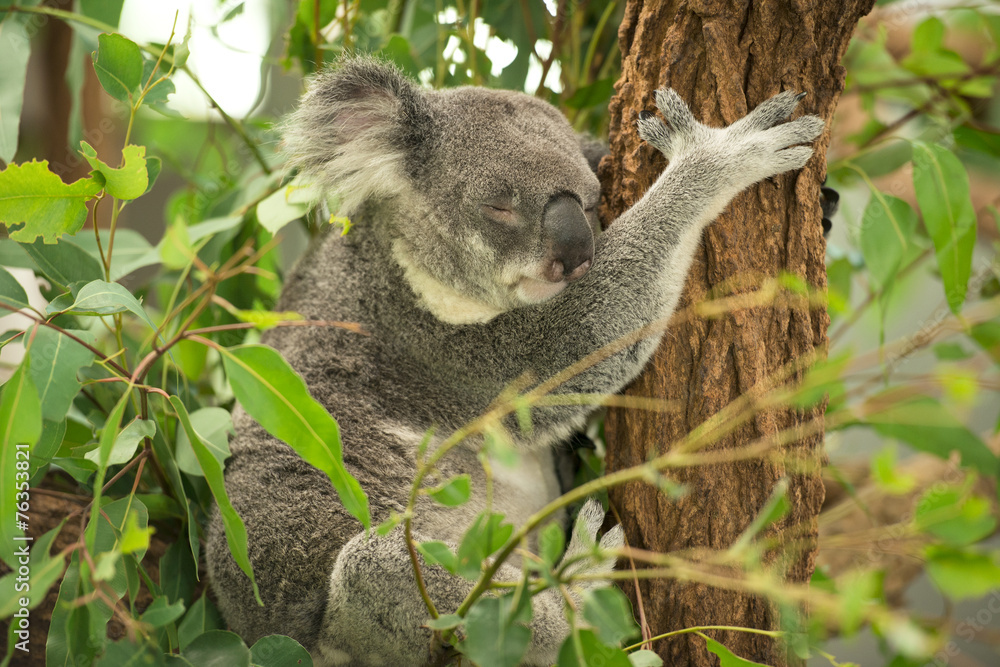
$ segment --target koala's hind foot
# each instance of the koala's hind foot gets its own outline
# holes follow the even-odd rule
[[[424,626],[430,617],[416,587],[411,563],[402,532],[398,529],[387,536],[358,535],[347,543],[337,558],[330,579],[330,592],[320,645],[322,665],[424,665],[429,657],[430,633]],[[550,665],[557,660],[559,648],[569,632],[564,612],[564,600],[557,591],[547,590],[532,597],[531,644],[522,661],[523,665]],[[587,556],[593,551],[597,532],[604,521],[604,511],[596,501],[589,501],[580,512],[574,525],[573,536],[563,558],[574,562],[567,569],[572,574],[604,575],[613,570],[616,561],[613,557],[596,560]],[[424,564],[421,569],[428,594],[441,613],[453,613],[473,588],[472,582],[450,574],[441,568]],[[606,533],[599,542],[602,549],[616,549],[624,542],[620,525]],[[517,581],[521,576],[521,569],[504,562],[496,575],[497,581]],[[608,585],[609,581],[589,579],[578,586],[583,589]],[[415,534],[417,542],[430,538]]]

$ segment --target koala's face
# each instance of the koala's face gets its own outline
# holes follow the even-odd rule
[[[507,310],[552,299],[585,274],[593,262],[595,235],[600,231],[595,210],[599,197],[599,184],[568,121],[551,105],[522,93],[469,87],[440,91],[423,90],[400,75],[394,68],[373,60],[361,59],[347,62],[340,70],[316,79],[287,127],[286,138],[294,165],[314,174],[347,204],[340,211],[348,216],[366,202],[387,203],[378,207],[379,227],[391,236],[392,252],[422,304],[443,320],[456,323],[483,322]]]
[[[432,110],[433,128],[431,149],[423,152],[424,162],[413,166],[414,199],[428,216],[400,230],[413,260],[421,264],[429,275],[460,293],[500,311],[549,300],[587,272],[593,260],[594,240],[599,228],[595,210],[600,194],[599,184],[581,150],[579,141],[564,117],[549,104],[520,93],[474,88],[425,93]]]

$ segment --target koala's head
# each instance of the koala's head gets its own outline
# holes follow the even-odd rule
[[[401,75],[393,66],[370,58],[346,60],[337,70],[314,78],[300,106],[284,125],[289,164],[308,174],[339,201],[339,214],[350,216],[363,210],[378,212],[377,224],[392,245],[392,252],[422,304],[443,321],[455,323],[482,322],[513,308],[547,301],[587,272],[593,260],[599,185],[577,134],[553,106],[523,93],[467,87],[438,91],[424,90]]]

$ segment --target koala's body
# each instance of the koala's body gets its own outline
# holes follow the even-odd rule
[[[328,233],[315,244],[288,279],[279,307],[315,319],[359,322],[367,336],[327,327],[280,328],[264,336],[303,375],[311,394],[340,421],[345,465],[367,492],[375,523],[403,510],[416,469],[416,449],[429,428],[446,435],[482,414],[507,386],[526,375],[542,382],[575,362],[673,311],[702,231],[738,192],[760,180],[804,165],[824,124],[813,116],[782,124],[799,99],[790,93],[779,94],[727,129],[713,129],[697,123],[673,91],[659,91],[656,102],[670,127],[650,114],[640,114],[639,132],[668,157],[670,165],[646,195],[602,234],[594,212],[600,189],[584,146],[558,110],[522,93],[474,88],[425,91],[382,62],[357,58],[316,79],[285,127],[290,163],[337,197],[354,224],[346,237]],[[423,665],[428,659],[427,611],[419,595],[401,531],[366,539],[361,526],[341,505],[328,479],[239,410],[225,479],[230,499],[248,527],[250,556],[265,606],[255,604],[249,581],[230,557],[218,516],[213,520],[207,555],[212,584],[227,623],[249,642],[272,632],[291,635],[311,651],[320,665]],[[518,525],[560,493],[550,447],[582,426],[591,407],[532,407],[530,431],[520,430],[513,415],[508,428],[522,456],[517,470],[495,465],[491,508]],[[424,497],[414,517],[415,538],[456,543],[486,503],[486,479],[474,439],[445,456],[439,467],[443,479],[464,472],[472,477],[472,499],[461,507],[445,508]],[[660,338],[652,334],[564,381],[555,393],[615,393],[640,372]],[[533,598],[532,642],[524,664],[552,664],[567,630],[561,597],[550,591]],[[453,613],[472,586],[437,567],[423,566],[427,590],[441,613]],[[589,504],[577,524],[593,537],[604,517]],[[520,570],[505,564],[497,579],[516,580]],[[605,536],[605,544],[620,544],[620,528]]]

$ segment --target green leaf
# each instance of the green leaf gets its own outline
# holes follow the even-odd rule
[[[577,89],[573,93],[564,103],[566,107],[573,109],[584,109],[597,106],[606,107],[608,104],[613,93],[615,80],[609,77],[595,82]]]
[[[152,438],[156,430],[156,423],[152,420],[143,420],[137,417],[122,429],[115,439],[107,461],[107,465],[119,465],[127,462],[132,459],[141,441],[146,438]],[[99,464],[100,450],[93,450],[84,454],[84,458]]]
[[[913,142],[913,183],[925,224],[933,242],[949,307],[957,314],[964,302],[971,272],[972,254],[976,236],[976,216],[970,199],[968,177],[963,165],[950,150],[936,145]]]
[[[116,642],[109,643],[104,654],[94,663],[95,667],[166,667],[166,662],[162,650],[146,642],[137,645],[126,638]]]
[[[118,27],[124,0],[80,0],[79,6],[82,14],[114,28]]]
[[[250,649],[252,664],[256,667],[312,667],[313,663],[311,656],[299,643],[290,637],[282,635],[271,635],[260,638]]]
[[[387,535],[399,525],[402,520],[402,516],[398,513],[394,511],[390,511],[390,516],[376,527],[376,532],[379,536],[383,536]]]
[[[114,98],[122,102],[131,103],[132,97],[138,90],[142,82],[143,64],[143,57],[138,45],[121,35],[104,33],[98,37],[98,49],[92,56],[95,73],[106,92]]]
[[[996,363],[1000,364],[1000,322],[990,321],[992,322],[983,322],[972,326],[969,332],[971,337]]]
[[[120,499],[109,502],[102,506],[100,514],[93,514],[87,528],[93,527],[95,535],[91,549],[92,553],[111,557],[107,565],[108,575],[103,577],[118,595],[124,595],[127,589],[127,575],[125,562],[121,557],[123,552],[122,545],[124,533],[130,529],[134,532],[145,532],[148,536],[148,512],[139,500],[130,495]],[[149,542],[147,537],[132,551],[139,560],[144,556]],[[102,603],[105,608],[109,619],[112,611]]]
[[[112,281],[118,281],[124,276],[140,268],[160,263],[160,258],[151,244],[139,233],[134,230],[119,227],[116,231],[112,257],[110,277]],[[74,238],[73,242],[89,253],[94,258],[100,257],[96,240],[93,234],[83,234]],[[101,230],[101,242],[103,248],[107,249],[110,236],[107,230]]]
[[[111,283],[100,280],[95,280],[82,287],[77,294],[75,300],[69,310],[73,312],[84,314],[107,315],[129,311],[136,315],[155,330],[156,326],[145,311],[139,301],[124,287],[118,283]]]
[[[183,539],[176,539],[167,549],[159,563],[161,589],[163,593],[171,603],[179,601],[186,601],[190,599],[194,590],[196,575],[195,566],[192,559],[188,542]]]
[[[155,627],[159,627],[173,622],[182,616],[185,610],[184,602],[179,600],[171,604],[166,596],[156,597],[143,614],[139,617],[141,621]]]
[[[264,330],[273,328],[282,322],[295,321],[300,321],[304,319],[302,315],[293,311],[280,311],[242,310],[239,309],[231,311],[240,321],[254,324],[255,328],[259,330]]]
[[[458,558],[448,545],[444,542],[435,540],[418,543],[417,548],[429,564],[435,564],[440,565],[453,574],[457,573],[458,563]]]
[[[174,110],[167,106],[169,96],[177,92],[174,83],[170,79],[158,80],[167,73],[162,62],[156,77],[153,72],[157,62],[151,58],[144,59],[142,81],[146,82],[152,80],[158,83],[147,91],[141,102],[146,105],[168,116],[181,117]]]
[[[911,474],[902,473],[897,464],[896,448],[891,442],[872,458],[871,465],[872,477],[880,489],[895,495],[905,494],[912,490],[916,484],[916,478]]]
[[[0,265],[0,302],[18,309],[26,308],[30,308],[30,304],[26,293],[21,285],[14,276]],[[5,315],[4,311],[0,310],[0,316]]]
[[[628,599],[620,589],[614,586],[584,591],[582,596],[584,605],[583,616],[594,628],[599,638],[608,644],[615,645],[638,634],[639,630],[633,617],[631,605]]]
[[[78,282],[90,282],[104,277],[103,269],[97,259],[73,241],[64,238],[51,245],[38,240],[21,246],[44,275],[60,286],[67,287]]]
[[[42,325],[35,325],[32,333],[34,338],[28,351],[31,361],[31,376],[39,396],[43,419],[54,422],[61,422],[65,417],[82,386],[77,377],[78,371],[82,368],[90,366],[94,359],[94,353],[59,331]],[[65,330],[90,344],[94,342],[93,334],[80,330]]]
[[[224,628],[225,624],[219,613],[209,599],[207,594],[203,594],[191,607],[186,614],[178,627],[179,646],[182,651],[192,642],[209,631]]]
[[[73,235],[81,229],[87,218],[88,213],[85,203],[100,193],[101,185],[90,178],[81,179],[71,184],[66,184],[54,173],[48,170],[48,162],[43,160],[17,165],[12,163],[0,173],[0,223],[6,226],[13,240],[23,243],[30,243],[40,236],[47,243],[53,243],[64,234]],[[14,231],[13,227],[25,222],[23,227]]]
[[[917,215],[908,203],[896,197],[874,191],[864,212],[859,233],[859,241],[873,288],[880,292],[893,284],[903,259],[908,251],[917,223]]]
[[[914,519],[919,528],[954,546],[963,546],[974,543],[992,534],[997,525],[997,518],[993,514],[989,501],[979,496],[968,494],[967,490],[956,487],[944,487],[936,485],[925,492],[918,502]]]
[[[0,477],[4,482],[0,495],[0,559],[16,570],[15,548],[25,544],[20,538],[25,532],[18,526],[17,521],[28,521],[26,510],[19,509],[16,494],[22,491],[22,482],[27,489],[30,450],[40,437],[42,428],[41,407],[30,373],[30,358],[26,357],[11,377],[0,389]],[[17,516],[17,512],[24,516]]]
[[[467,502],[470,496],[470,475],[466,474],[462,474],[454,477],[442,485],[432,488],[426,489],[426,493],[439,503],[446,506],[452,507],[461,505]]]
[[[171,396],[170,400],[187,435],[217,505],[222,518],[228,545],[235,561],[248,577],[253,587],[254,595],[258,603],[263,607],[249,558],[245,525],[228,498],[224,483],[223,466],[215,457],[194,429],[186,408],[178,396]]]
[[[934,584],[946,595],[954,600],[973,598],[986,595],[1000,587],[1000,566],[996,561],[995,556],[947,547],[932,546],[927,548],[925,555],[927,559],[927,572]]]
[[[244,410],[272,435],[288,444],[307,462],[327,474],[345,508],[368,529],[371,522],[367,498],[356,479],[344,468],[339,427],[334,419],[309,393],[304,381],[274,349],[258,345],[246,345],[237,347],[220,349],[227,375],[234,393]]]
[[[121,531],[120,541],[118,547],[123,554],[132,554],[138,552],[141,556],[149,547],[151,535],[156,531],[148,526],[148,512],[141,516],[139,511],[130,511],[125,521],[124,527]],[[137,498],[137,502],[142,503]]]
[[[564,550],[565,544],[565,534],[561,525],[557,522],[552,522],[545,526],[540,533],[539,538],[539,555],[542,559],[550,568],[555,566]]]
[[[504,516],[498,513],[480,513],[462,538],[457,551],[458,561],[458,574],[471,580],[476,580],[481,570],[483,561],[502,547],[510,537],[513,532],[513,525],[508,523],[502,523]]]
[[[961,361],[969,358],[974,355],[964,348],[961,343],[954,342],[938,343],[932,347],[933,354],[938,361]]]
[[[632,667],[663,667],[663,660],[655,653],[649,650],[640,650],[627,654]]]
[[[182,656],[193,664],[202,667],[250,667],[251,656],[250,651],[239,636],[231,632],[222,630],[211,630],[191,641],[181,652]]]
[[[0,161],[11,164],[17,151],[19,127],[23,104],[28,62],[31,51],[30,44],[30,34],[27,26],[28,16],[19,16],[11,14],[0,20],[0,63],[4,63],[0,70]]]
[[[720,643],[700,633],[697,633],[705,639],[708,651],[718,656],[720,660],[720,667],[768,667],[759,663],[747,660],[733,654],[730,650]]]
[[[120,426],[129,397],[129,392],[124,392],[106,420],[99,439],[97,470],[94,482],[94,498],[93,503],[95,507],[101,507],[102,489],[107,467],[107,463],[115,440],[120,430]],[[85,537],[87,547],[93,554],[95,547],[95,542],[98,529],[98,521],[91,520],[88,524]]]
[[[531,636],[530,630],[516,619],[511,609],[513,597],[509,595],[500,598],[490,597],[481,598],[470,609],[466,617],[466,637],[461,646],[464,654],[480,667],[516,667],[527,650]]]
[[[197,568],[199,559],[200,547],[198,524],[192,509],[193,500],[186,497],[184,492],[185,486],[179,469],[176,464],[175,458],[172,449],[167,444],[162,434],[158,430],[153,439],[153,451],[157,461],[163,469],[172,488],[182,490],[177,493],[179,501],[184,503],[184,509],[186,516],[186,524],[188,536],[189,552],[193,568]],[[198,572],[195,570],[195,579]]]
[[[46,664],[64,666],[91,665],[94,657],[104,644],[104,632],[92,638],[90,634],[90,618],[92,605],[78,605],[73,603],[82,595],[80,565],[78,554],[74,553],[64,575],[52,614],[46,644]]]
[[[918,397],[884,406],[878,395],[870,399],[871,408],[865,419],[881,435],[902,440],[914,448],[947,459],[952,451],[959,451],[962,465],[976,470],[986,475],[995,477],[1000,469],[1000,460],[982,441],[936,400],[930,397]]]
[[[64,571],[65,561],[61,554],[52,557],[49,552],[52,544],[65,523],[65,518],[59,525],[47,532],[31,544],[28,567],[29,571],[28,590],[23,590],[24,580],[18,581],[19,574],[16,570],[5,575],[0,581],[0,618],[7,618],[20,608],[20,597],[28,597],[28,609],[33,609],[43,602],[49,589],[58,581]]]
[[[191,264],[196,253],[191,244],[187,226],[181,219],[168,226],[165,235],[157,247],[164,266],[171,269],[182,269]]]
[[[448,630],[456,628],[465,621],[462,617],[455,614],[449,614],[445,615],[442,615],[427,622],[427,627],[433,630]]]
[[[147,193],[151,191],[162,169],[162,161],[159,157],[153,156],[146,157],[147,177],[147,187],[145,191]]]
[[[105,191],[113,197],[122,200],[134,200],[145,193],[149,184],[145,151],[145,146],[128,145],[122,150],[123,164],[121,168],[112,168],[98,158],[96,150],[86,142],[81,142],[81,153],[93,169],[92,176],[97,180],[103,179]]]
[[[222,467],[231,454],[228,445],[229,435],[234,432],[230,413],[226,409],[215,407],[205,407],[190,414],[190,420],[193,428],[199,435],[211,454]],[[186,432],[182,429],[177,434],[176,459],[178,467],[187,474],[198,476],[203,476],[202,468],[197,459]]]
[[[274,234],[290,222],[306,215],[321,200],[321,191],[315,186],[302,181],[298,177],[289,184],[280,188],[260,202],[257,207],[257,217],[261,225],[270,232]]]
[[[590,630],[584,629],[572,633],[563,643],[558,656],[558,667],[631,667],[628,655],[621,649],[616,646],[610,646],[601,641],[597,634]]]

